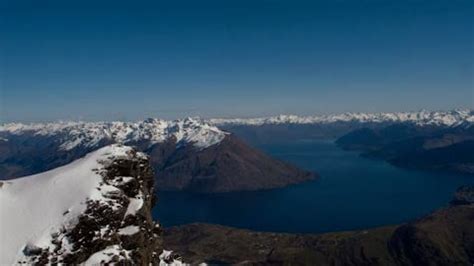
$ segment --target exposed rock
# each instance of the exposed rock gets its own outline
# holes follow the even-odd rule
[[[19,263],[48,264],[61,263],[72,265],[83,263],[120,263],[144,265],[160,263],[159,255],[162,249],[161,236],[161,227],[151,219],[151,211],[154,200],[154,176],[147,157],[133,150],[128,150],[128,157],[124,158],[111,156],[110,160],[102,162],[103,168],[94,170],[103,177],[101,185],[96,189],[103,192],[104,200],[96,200],[90,199],[86,201],[87,206],[84,212],[77,218],[77,222],[71,228],[65,225],[63,229],[53,234],[51,244],[45,248],[30,245],[26,245],[23,251],[24,257]],[[139,205],[133,204],[134,201],[140,201]],[[67,211],[62,215],[68,215]],[[131,228],[136,230],[125,230]]]

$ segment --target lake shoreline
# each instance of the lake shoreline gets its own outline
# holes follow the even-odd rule
[[[358,152],[348,152],[337,147],[333,140],[302,140],[294,142],[276,143],[269,145],[262,145],[258,148],[279,159],[287,161],[307,170],[320,172],[320,179],[273,190],[238,192],[204,195],[179,192],[158,192],[158,203],[153,211],[154,217],[167,227],[199,222],[222,225],[251,230],[269,232],[306,233],[318,233],[353,230],[403,223],[430,213],[434,210],[446,205],[456,188],[465,184],[473,184],[474,180],[466,176],[401,169],[382,161],[361,157]]]

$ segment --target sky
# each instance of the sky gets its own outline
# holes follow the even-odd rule
[[[473,33],[474,1],[444,0],[407,1],[371,0],[284,1],[280,0],[196,1],[101,1],[0,0],[0,122],[29,122],[63,120],[132,120],[154,117],[173,119],[187,116],[214,117],[247,117],[289,114],[307,115],[346,112],[382,112],[420,110],[444,110],[456,108],[474,108],[473,62],[474,56]]]

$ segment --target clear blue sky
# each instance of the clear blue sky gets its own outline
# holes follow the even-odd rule
[[[438,0],[412,1],[364,0],[292,1],[122,1],[4,1],[0,1],[0,121],[44,121],[62,119],[104,120],[121,119],[130,120],[151,117],[175,118],[186,116],[218,117],[257,116],[285,113],[308,114],[353,111],[399,111],[429,109],[473,108],[473,31],[474,1]]]

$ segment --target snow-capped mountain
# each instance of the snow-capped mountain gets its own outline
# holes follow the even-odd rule
[[[163,190],[191,190],[195,192],[223,192],[239,190],[252,190],[279,187],[312,179],[312,174],[272,158],[246,144],[231,134],[198,119],[187,118],[183,120],[168,121],[156,119],[149,119],[137,122],[72,122],[25,124],[13,123],[3,125],[0,129],[0,137],[6,140],[0,142],[0,179],[9,179],[46,171],[68,163],[94,150],[113,143],[119,143],[132,146],[150,155],[158,187]]]
[[[35,136],[50,137],[56,137],[56,141],[60,143],[61,150],[71,150],[78,147],[84,147],[91,148],[100,146],[100,143],[129,143],[146,142],[150,145],[163,142],[173,137],[178,145],[184,145],[189,144],[201,149],[217,144],[226,136],[225,132],[198,119],[187,118],[182,120],[169,121],[157,119],[147,119],[143,121],[133,122],[73,122],[39,123],[28,124],[16,123],[10,123],[0,126],[0,137],[3,133],[3,141],[8,140],[8,135],[17,135],[30,134]]]
[[[0,235],[0,265],[27,264],[73,264],[84,263],[88,265],[110,262],[128,262],[132,264],[146,264],[160,261],[159,256],[162,252],[159,225],[154,223],[150,214],[153,195],[153,177],[147,156],[129,147],[116,144],[107,146],[69,164],[46,172],[13,180],[0,182],[0,214],[1,218]]]
[[[403,122],[413,123],[420,126],[430,125],[441,126],[452,126],[460,124],[464,122],[474,123],[474,110],[431,111],[427,111],[423,110],[418,112],[404,112],[382,113],[348,113],[324,115],[306,116],[286,115],[282,115],[271,117],[253,118],[209,119],[208,123],[218,126],[244,125],[253,126],[258,126],[268,124],[326,124],[340,122],[378,123],[405,123]]]
[[[327,115],[307,116],[283,115],[261,118],[240,118],[222,119],[218,118],[205,120],[194,118],[170,121],[152,118],[136,122],[73,122],[33,123],[29,124],[17,123],[9,123],[0,125],[0,141],[8,141],[8,136],[30,134],[35,136],[52,137],[57,137],[56,141],[60,143],[61,150],[71,150],[77,147],[98,147],[102,143],[131,143],[146,142],[150,145],[163,142],[174,137],[178,145],[191,145],[198,148],[203,149],[219,143],[225,138],[226,132],[218,128],[218,126],[246,125],[250,126],[288,124],[327,124],[339,122],[376,123],[402,123],[406,122],[418,125],[453,126],[465,123],[470,124],[474,123],[474,110],[454,110],[452,111],[429,111],[385,113],[348,113]]]

